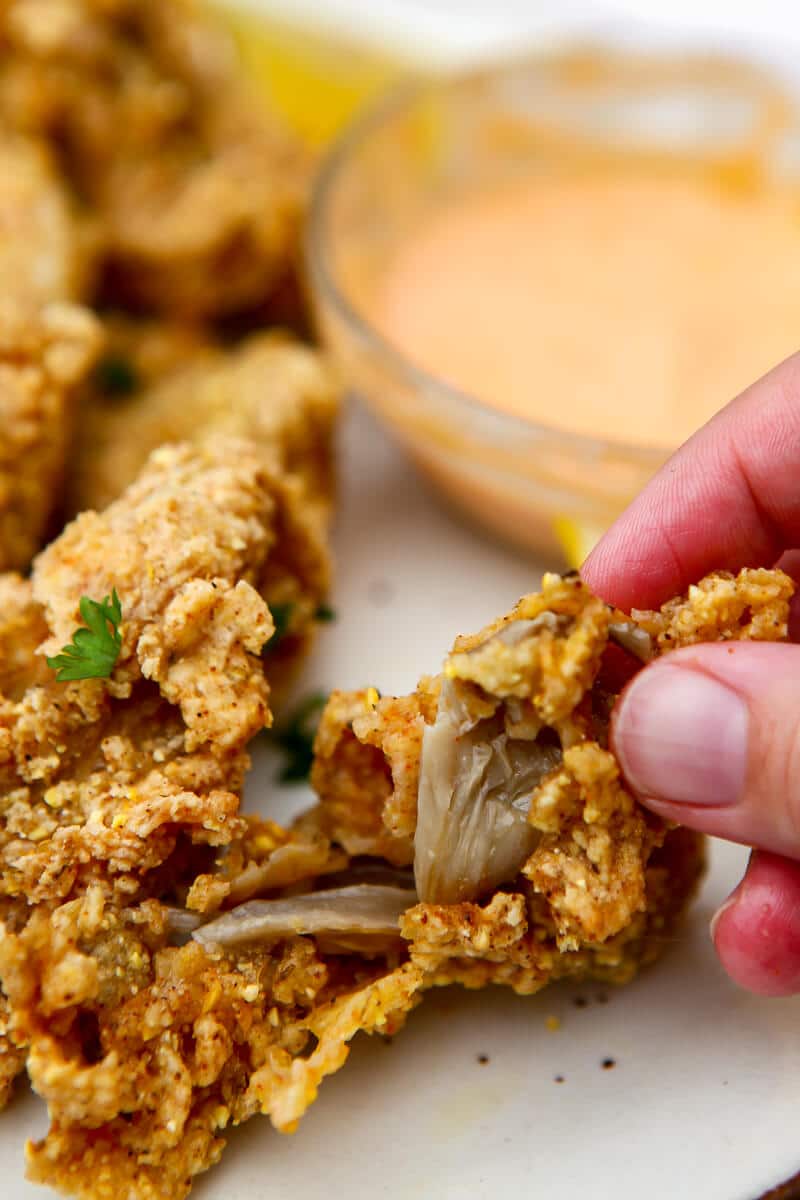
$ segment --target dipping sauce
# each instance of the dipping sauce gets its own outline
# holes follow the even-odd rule
[[[695,172],[660,172],[633,165],[623,170],[541,174],[486,190],[474,188],[428,212],[395,247],[378,288],[372,318],[382,333],[417,365],[498,409],[567,431],[645,446],[674,448],[736,394],[800,346],[800,202],[795,191],[774,185],[733,186]]]
[[[754,380],[800,347],[800,108],[777,76],[744,62],[706,56],[647,55],[621,49],[576,47],[458,75],[420,81],[377,108],[341,144],[320,175],[311,209],[309,263],[320,329],[349,389],[365,400],[450,504],[486,530],[553,564],[559,554],[574,567],[680,443]]]

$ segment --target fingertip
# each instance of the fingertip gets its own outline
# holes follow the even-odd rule
[[[713,918],[711,931],[712,939],[723,967],[733,980],[748,991],[767,997],[789,996],[800,992],[800,864],[767,852],[753,852],[744,880]]]

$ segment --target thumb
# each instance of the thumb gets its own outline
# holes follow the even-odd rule
[[[685,647],[651,664],[636,676],[617,703],[612,729],[612,745],[630,786],[645,805],[664,817],[718,836],[800,860],[800,645],[740,641]]]

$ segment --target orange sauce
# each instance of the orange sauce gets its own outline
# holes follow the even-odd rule
[[[800,206],[795,191],[764,182],[737,188],[696,172],[652,172],[646,164],[622,168],[554,172],[467,193],[432,210],[401,239],[382,275],[371,316],[385,336],[419,366],[501,410],[576,433],[662,448],[674,447],[743,388],[800,346]]]

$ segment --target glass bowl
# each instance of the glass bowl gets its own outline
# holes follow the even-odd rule
[[[553,396],[553,423],[546,425],[504,413],[417,366],[381,333],[370,318],[380,277],[400,240],[428,210],[469,190],[518,178],[524,173],[559,170],[592,157],[614,163],[679,161],[735,188],[745,186],[755,170],[796,171],[797,134],[786,97],[771,75],[751,64],[706,56],[658,55],[604,49],[579,49],[526,58],[466,74],[403,84],[359,119],[330,152],[318,176],[307,230],[307,266],[318,325],[350,391],[364,399],[451,503],[486,529],[540,555],[562,554],[576,564],[667,457],[669,450],[579,435],[558,426],[567,397]]]

